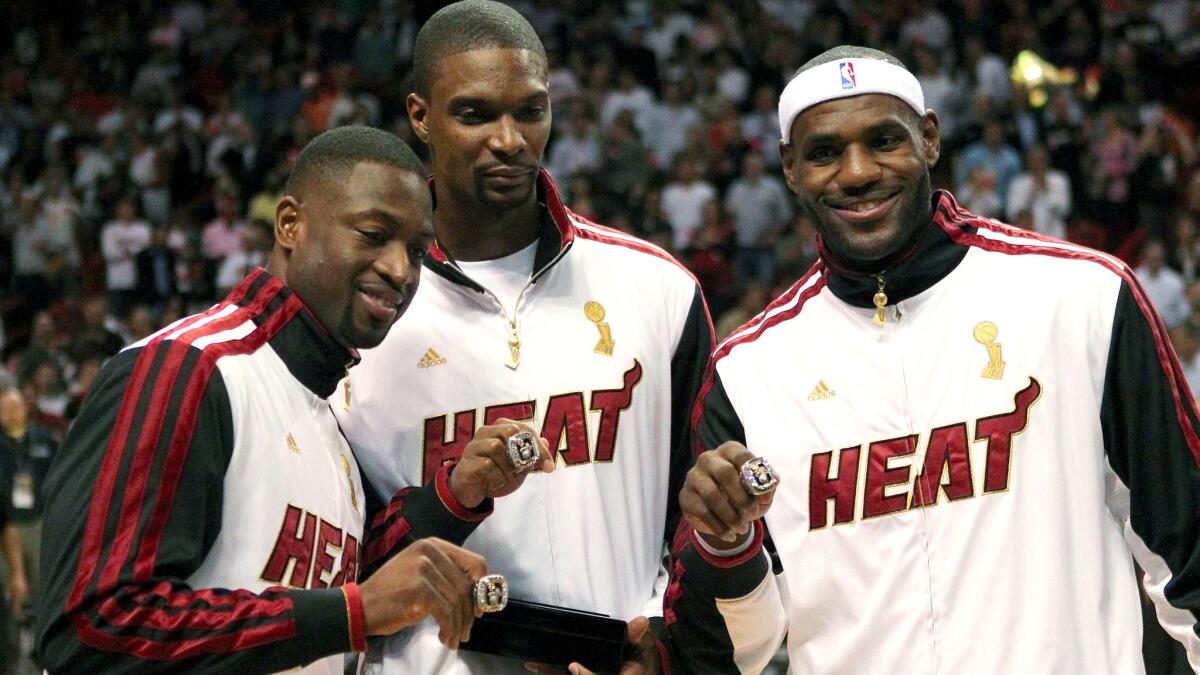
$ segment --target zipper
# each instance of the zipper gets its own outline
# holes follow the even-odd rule
[[[521,290],[514,307],[514,314],[510,316],[500,299],[491,291],[485,288],[484,290],[499,310],[506,323],[506,330],[508,331],[507,346],[509,350],[509,357],[505,365],[511,369],[518,369],[520,362],[520,356],[521,342],[518,323],[516,314],[526,293],[532,285],[532,280]]]

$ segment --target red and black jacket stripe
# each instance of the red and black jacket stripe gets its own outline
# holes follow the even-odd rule
[[[252,353],[269,342],[297,378],[321,397],[331,393],[353,354],[338,346],[281,281],[258,269],[216,307],[115,356],[105,364],[53,464],[46,480],[47,507],[43,529],[43,587],[39,606],[38,647],[42,662],[52,672],[275,672],[352,649],[346,600],[340,589],[304,590],[273,588],[258,594],[243,590],[189,588],[183,581],[201,566],[217,536],[221,522],[224,477],[234,446],[229,397],[216,361],[224,355]],[[249,334],[197,347],[192,343],[249,321],[256,325]]]

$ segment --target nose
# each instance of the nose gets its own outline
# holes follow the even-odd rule
[[[489,137],[489,147],[496,155],[512,156],[524,149],[527,145],[526,140],[518,124],[510,115],[502,115],[498,120],[493,134]]]
[[[869,187],[882,178],[882,171],[879,165],[874,159],[869,149],[858,143],[852,143],[844,149],[837,177],[838,183],[844,190],[855,190]]]
[[[375,262],[374,268],[391,286],[397,289],[403,289],[410,283],[419,272],[419,266],[410,258],[406,242],[397,240],[391,242],[383,248],[380,255]]]

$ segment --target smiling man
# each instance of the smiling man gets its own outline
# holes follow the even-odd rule
[[[47,477],[39,638],[41,661],[54,673],[145,672],[269,673],[307,665],[309,673],[342,673],[342,652],[365,650],[366,636],[390,633],[433,615],[441,629],[439,639],[452,648],[466,635],[476,614],[468,589],[486,571],[482,558],[443,541],[427,540],[409,546],[360,587],[356,583],[361,556],[365,498],[356,463],[326,401],[360,349],[378,345],[412,300],[432,233],[431,202],[419,160],[401,140],[383,131],[353,126],[324,133],[303,149],[275,214],[275,244],[266,268],[253,271],[221,302],[202,314],[188,317],[125,349],[104,366]]]
[[[712,342],[711,324],[697,282],[665,252],[633,237],[596,225],[565,209],[550,175],[540,168],[552,124],[546,56],[540,40],[521,14],[498,2],[453,3],[430,18],[415,40],[414,91],[407,100],[410,123],[432,152],[435,242],[426,264],[426,279],[408,317],[350,373],[352,397],[346,409],[335,396],[335,409],[376,496],[402,494],[369,525],[377,537],[438,535],[487,556],[490,566],[508,578],[513,598],[602,613],[630,622],[640,667],[653,668],[659,653],[643,615],[661,628],[662,557],[680,513],[674,501],[692,457],[688,418]],[[428,622],[383,643],[368,656],[368,672],[408,673],[526,672],[521,661],[445,650]],[[518,472],[501,447],[476,428],[503,419],[526,422],[548,439],[554,463],[533,474]],[[386,557],[367,555],[368,570]]]
[[[672,637],[695,672],[759,672],[773,655],[786,631],[792,673],[1142,673],[1140,609],[1132,558],[1147,572],[1143,581],[1164,628],[1186,646],[1193,669],[1200,667],[1197,613],[1200,606],[1200,432],[1196,409],[1162,325],[1130,269],[1110,256],[971,215],[947,192],[930,190],[929,170],[939,159],[938,116],[925,108],[919,83],[897,60],[876,50],[840,46],[804,65],[780,97],[781,149],[787,183],[816,226],[821,259],[802,279],[716,349],[694,418],[702,454],[688,476],[679,501],[692,531],[680,540],[666,611]],[[773,493],[753,498],[738,479],[742,464],[756,455],[775,465],[781,481]],[[776,578],[762,542],[768,532],[788,583]]]

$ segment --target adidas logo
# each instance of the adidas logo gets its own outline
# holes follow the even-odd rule
[[[441,357],[433,348],[429,348],[420,360],[418,364],[418,368],[426,368],[447,363],[446,359]]]
[[[808,400],[813,401],[825,400],[835,396],[836,392],[830,388],[823,380],[820,380],[818,384],[808,396]]]

